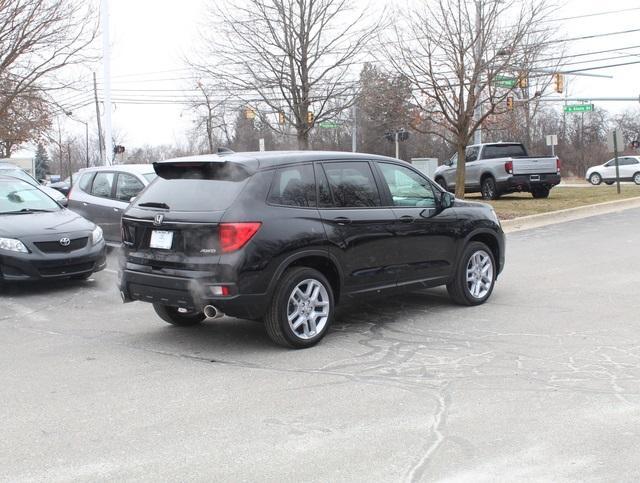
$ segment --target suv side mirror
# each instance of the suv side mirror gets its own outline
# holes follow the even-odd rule
[[[454,195],[446,191],[441,193],[440,199],[440,203],[441,209],[444,209],[452,207],[454,203],[455,197]]]

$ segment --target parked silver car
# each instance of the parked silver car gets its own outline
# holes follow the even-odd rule
[[[151,164],[131,164],[89,168],[85,169],[80,173],[77,181],[75,180],[69,195],[69,208],[98,225],[103,229],[105,240],[111,244],[119,244],[121,240],[120,226],[122,213],[129,205],[130,201],[138,195],[156,176]]]
[[[593,185],[598,185],[604,181],[606,184],[611,185],[616,181],[616,175],[615,158],[601,165],[591,167],[587,170],[585,178]],[[640,156],[620,156],[618,159],[618,166],[619,176],[621,181],[633,181],[635,184],[640,185]]]

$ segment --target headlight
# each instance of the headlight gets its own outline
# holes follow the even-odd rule
[[[16,252],[25,253],[30,253],[26,247],[20,240],[7,238],[0,238],[0,249]]]
[[[501,223],[499,218],[495,210],[496,209],[491,208],[491,210],[490,210],[494,221],[500,226],[501,226]]]
[[[103,240],[103,230],[98,226],[96,226],[92,232],[92,244],[94,245],[98,243]]]

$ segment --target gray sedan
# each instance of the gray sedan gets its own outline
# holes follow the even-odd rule
[[[79,174],[78,181],[74,180],[74,184],[69,194],[69,208],[103,228],[105,240],[111,244],[120,244],[121,240],[120,225],[122,213],[128,206],[132,198],[136,197],[156,176],[151,164],[132,164],[90,168],[84,170]]]

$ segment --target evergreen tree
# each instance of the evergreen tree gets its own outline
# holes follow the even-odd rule
[[[49,165],[50,161],[47,152],[42,143],[38,143],[35,158],[35,175],[36,179],[40,180],[45,178],[49,170]]]

